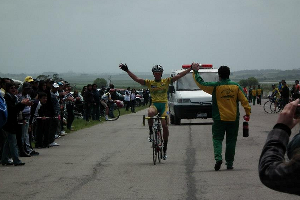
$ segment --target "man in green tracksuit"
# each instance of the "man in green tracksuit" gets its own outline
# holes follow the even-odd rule
[[[226,148],[225,157],[227,169],[233,169],[233,163],[235,154],[235,150],[239,126],[239,101],[240,101],[245,110],[246,115],[243,117],[249,119],[251,111],[251,108],[246,97],[242,89],[237,83],[233,82],[229,79],[230,71],[229,67],[225,66],[221,66],[218,70],[219,82],[205,82],[201,77],[198,72],[200,65],[197,63],[193,63],[192,66],[194,79],[199,88],[208,93],[212,95],[213,106],[212,111],[212,117],[214,122],[212,126],[212,132],[214,151],[214,156],[216,161],[215,168],[216,172],[220,169],[222,162],[222,143],[226,131]]]

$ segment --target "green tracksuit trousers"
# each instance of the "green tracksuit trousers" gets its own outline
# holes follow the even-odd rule
[[[253,105],[255,105],[256,97],[257,96],[253,96]]]
[[[235,154],[235,150],[238,132],[239,126],[239,120],[235,121],[227,121],[215,120],[212,126],[213,145],[214,147],[214,156],[216,161],[222,160],[222,143],[226,132],[226,148],[225,155],[226,165],[230,166],[234,165],[233,164]]]

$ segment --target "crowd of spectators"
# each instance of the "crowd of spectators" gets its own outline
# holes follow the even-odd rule
[[[285,80],[283,80],[278,83],[278,87],[276,84],[272,84],[271,93],[268,97],[280,99],[282,100],[283,107],[292,100],[294,100],[300,97],[300,91],[299,80],[295,80],[295,84],[293,84],[291,88],[287,84]],[[263,91],[260,85],[256,86],[254,85],[247,87],[243,87],[243,90],[245,94],[248,99],[249,103],[252,103],[254,106],[256,103],[261,106],[261,100],[263,96]]]
[[[60,145],[55,141],[62,136],[64,136],[69,132],[74,130],[72,124],[76,114],[88,122],[92,120],[100,121],[101,116],[105,116],[105,110],[102,96],[109,94],[112,100],[120,99],[112,83],[107,89],[103,86],[99,90],[96,84],[89,84],[83,87],[81,92],[74,90],[68,82],[63,80],[57,81],[50,79],[42,80],[34,79],[29,75],[20,83],[9,78],[0,78],[0,95],[5,101],[7,105],[8,120],[0,129],[0,158],[2,165],[25,165],[18,157],[29,157],[39,155],[37,148],[47,148]],[[130,92],[129,100],[127,106],[135,113],[135,96],[136,92],[133,88]]]
[[[30,76],[27,76],[22,84],[7,78],[0,78],[0,85],[1,97],[3,97],[7,106],[8,117],[6,122],[0,130],[0,158],[2,165],[25,165],[18,157],[29,157],[39,155],[36,149],[43,148],[47,148],[60,145],[56,141],[56,139],[67,134],[64,129],[65,127],[70,131],[72,131],[72,125],[74,118],[74,106],[78,100],[82,100],[77,91],[74,95],[79,95],[74,97],[71,92],[72,89],[69,83],[65,81],[55,81],[51,79],[43,80],[34,79]]]

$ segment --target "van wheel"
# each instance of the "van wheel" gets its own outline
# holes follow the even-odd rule
[[[170,123],[172,124],[176,123],[174,121],[174,115],[171,114],[170,117]]]
[[[176,116],[175,114],[174,117],[174,121],[175,125],[180,125],[181,121],[181,119],[177,117]]]

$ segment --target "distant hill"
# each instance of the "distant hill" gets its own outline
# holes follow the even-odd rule
[[[277,82],[281,80],[285,80],[291,82],[300,79],[300,67],[299,69],[287,70],[266,69],[260,70],[244,70],[232,72],[230,77],[231,77],[232,80],[238,81],[242,79],[247,79],[250,77],[254,77],[260,82]]]
[[[277,82],[284,79],[289,82],[292,82],[300,78],[300,67],[299,69],[287,70],[268,69],[258,70],[249,70],[233,71],[230,76],[231,80],[239,82],[242,79],[247,79],[250,77],[254,77],[260,82]],[[127,74],[122,72],[120,73],[110,73],[112,74],[104,73],[95,74],[79,73],[70,72],[64,73],[59,74],[59,77],[71,83],[78,84],[78,85],[91,83],[97,78],[105,78],[109,83],[109,79],[113,83],[118,82],[133,86],[138,85],[133,81],[131,79]],[[29,75],[35,78],[41,74],[6,74],[0,73],[0,77],[6,77],[23,81],[25,77]],[[153,79],[153,75],[149,72],[141,72],[139,73],[134,73],[139,77],[145,79]],[[55,72],[46,72],[41,75],[49,75],[51,78],[53,74],[58,74]],[[170,73],[166,73],[163,77],[168,77]]]

